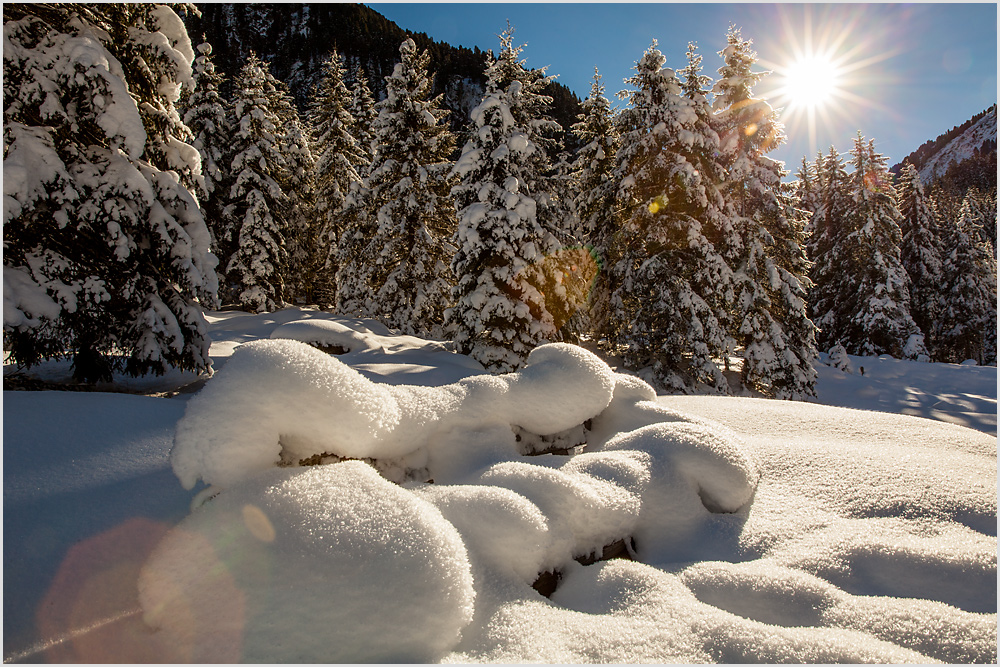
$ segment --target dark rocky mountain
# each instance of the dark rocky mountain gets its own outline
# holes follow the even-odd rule
[[[444,106],[453,112],[451,122],[455,130],[464,124],[469,112],[478,104],[485,86],[484,72],[487,53],[477,48],[470,49],[432,40],[424,33],[413,33],[400,27],[370,8],[360,4],[327,3],[317,4],[227,4],[206,3],[197,5],[202,16],[188,14],[185,18],[193,42],[200,42],[203,35],[214,47],[216,65],[228,78],[235,74],[251,50],[270,64],[272,74],[287,84],[302,111],[318,78],[321,64],[334,49],[345,57],[349,77],[357,64],[364,69],[371,89],[376,96],[383,96],[384,77],[390,74],[399,56],[399,44],[408,37],[413,38],[419,48],[431,52],[431,70],[435,73],[435,93],[444,95]],[[571,90],[554,81],[546,91],[553,99],[551,114],[567,131],[580,111],[580,100]]]

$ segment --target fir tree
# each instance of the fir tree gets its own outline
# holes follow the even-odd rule
[[[203,42],[198,47],[193,69],[194,89],[185,104],[184,122],[190,129],[193,135],[192,145],[198,150],[202,160],[202,177],[198,182],[198,196],[205,219],[213,238],[213,245],[219,256],[228,255],[231,250],[218,248],[224,209],[227,203],[228,173],[225,162],[231,130],[228,124],[228,104],[219,91],[224,77],[214,69],[211,44]]]
[[[840,296],[848,305],[849,311],[840,334],[844,345],[849,353],[862,356],[889,354],[898,358],[917,358],[926,354],[923,336],[910,315],[909,279],[900,260],[900,214],[895,202],[896,194],[892,185],[884,157],[875,152],[873,143],[866,144],[859,132],[853,152],[854,172],[851,177],[854,202],[848,232],[844,240],[846,261],[838,267],[846,287]]]
[[[912,164],[906,163],[902,171],[899,192],[901,244],[900,257],[910,281],[910,309],[912,317],[932,348],[936,345],[933,340],[940,303],[939,297],[943,283],[943,247],[939,226],[932,203],[925,194],[918,172]]]
[[[616,231],[617,221],[614,210],[617,185],[613,179],[619,140],[614,114],[609,101],[604,94],[605,88],[596,67],[590,95],[583,103],[581,113],[572,128],[581,146],[573,163],[576,213],[580,224],[579,237],[592,248],[601,266],[606,265],[611,241]],[[591,296],[591,320],[595,331],[604,332],[607,328],[606,321],[613,289],[607,271],[598,271]]]
[[[351,95],[344,82],[344,72],[341,58],[335,50],[323,66],[322,75],[309,107],[309,118],[314,134],[314,149],[316,180],[316,214],[319,227],[318,244],[323,254],[321,267],[318,271],[314,295],[319,306],[337,303],[338,311],[347,296],[353,296],[347,288],[339,295],[337,280],[345,262],[353,261],[355,247],[366,239],[362,230],[346,228],[347,202],[352,183],[358,183],[361,178],[358,169],[366,160],[353,135],[354,120],[350,113]]]
[[[367,79],[364,71],[359,64],[353,71],[353,81],[350,89],[351,93],[351,103],[348,109],[354,122],[352,132],[360,152],[364,158],[363,162],[359,165],[359,173],[366,174],[374,155],[373,141],[375,140],[374,133],[374,126],[378,113],[372,93],[367,84]]]
[[[163,373],[170,367],[199,371],[210,370],[208,329],[201,308],[215,306],[216,280],[209,233],[193,193],[201,172],[201,159],[176,108],[182,86],[192,90],[191,65],[195,55],[181,20],[168,6],[147,4],[72,5],[4,5],[4,346],[15,363],[31,366],[48,357],[71,356],[77,381],[111,380],[113,370],[132,374]]]
[[[275,165],[273,176],[287,199],[284,217],[283,232],[286,242],[287,268],[285,272],[285,299],[313,304],[315,282],[326,258],[319,241],[320,227],[316,222],[315,165],[307,119],[301,118],[287,87],[265,70],[265,95],[278,121],[275,136],[281,161]]]
[[[278,181],[284,175],[285,163],[278,131],[281,121],[276,110],[279,106],[265,72],[266,65],[252,53],[236,80],[233,125],[237,129],[232,138],[233,149],[231,166],[233,179],[226,215],[234,250],[225,267],[232,295],[243,309],[253,312],[274,311],[283,303],[285,273],[288,259],[284,240],[289,210],[289,199]]]
[[[462,352],[469,354],[493,371],[505,372],[518,368],[533,347],[557,338],[557,326],[538,284],[545,283],[541,266],[546,256],[559,250],[559,241],[545,218],[550,204],[545,178],[546,159],[541,131],[548,123],[542,115],[549,99],[539,92],[550,79],[538,71],[527,71],[518,57],[522,48],[513,47],[510,27],[501,36],[501,52],[487,67],[487,91],[471,116],[474,129],[454,170],[461,180],[453,192],[458,207],[459,224],[456,236],[457,251],[451,264],[457,283],[453,293],[455,304],[449,315],[456,328],[455,338]]]
[[[448,159],[454,149],[454,139],[444,121],[447,112],[440,108],[441,97],[431,97],[433,83],[428,71],[429,56],[426,51],[418,53],[412,39],[406,39],[400,47],[401,61],[386,79],[387,97],[377,105],[378,115],[374,125],[375,154],[370,174],[365,181],[366,206],[373,214],[378,226],[364,254],[372,264],[368,286],[374,302],[373,314],[387,325],[410,334],[440,336],[452,285],[450,263],[454,250],[451,240],[455,232],[455,211],[450,192],[454,183]]]
[[[939,358],[944,361],[959,362],[973,358],[980,364],[996,361],[997,313],[997,275],[996,262],[989,245],[978,238],[971,202],[967,196],[960,209],[959,215],[949,239],[943,269],[945,287],[940,296],[940,312],[937,336],[939,343]]]
[[[715,87],[715,119],[723,134],[721,152],[727,169],[726,194],[734,216],[738,242],[730,244],[735,271],[733,333],[742,348],[741,385],[780,398],[802,398],[815,395],[815,371],[811,363],[816,356],[814,328],[806,313],[807,263],[803,248],[803,223],[780,179],[787,173],[765,154],[785,141],[777,115],[765,101],[753,98],[753,87],[765,74],[751,71],[756,59],[749,40],[743,40],[738,29],[731,28],[727,36],[728,45],[720,54],[725,60]]]
[[[820,208],[821,195],[819,188],[817,173],[823,157],[819,154],[816,165],[810,165],[804,155],[799,169],[796,174],[795,191],[795,199],[797,208],[808,215],[808,222],[806,228],[807,238],[813,224],[814,219]]]
[[[632,106],[620,114],[621,139],[615,176],[623,222],[611,245],[613,291],[607,342],[624,353],[626,364],[634,368],[649,367],[656,385],[688,390],[700,382],[725,393],[729,387],[715,360],[726,356],[730,341],[718,313],[723,313],[731,272],[710,237],[718,235],[719,197],[711,172],[705,173],[699,167],[708,165],[704,158],[718,148],[717,135],[701,130],[695,101],[685,97],[673,70],[663,67],[665,59],[653,43],[636,66],[636,74],[627,81],[637,89],[627,94]]]
[[[839,343],[850,316],[848,310],[852,297],[844,272],[846,264],[844,242],[849,232],[850,216],[854,205],[850,188],[850,182],[843,160],[832,145],[827,156],[816,156],[816,185],[818,193],[818,202],[807,229],[807,256],[813,262],[808,276],[812,285],[808,294],[810,318],[818,328],[817,342],[819,349],[829,349]]]

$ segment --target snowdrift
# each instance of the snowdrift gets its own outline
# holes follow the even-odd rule
[[[393,335],[376,324],[291,308],[271,315],[215,314],[210,320],[216,373],[197,394],[163,398],[52,392],[5,392],[5,659],[98,662],[878,662],[996,662],[996,439],[968,428],[904,415],[746,398],[658,396],[648,385],[572,345],[540,346],[522,371],[494,378],[444,344]],[[850,376],[848,385],[889,391],[891,372],[910,383],[906,363],[865,361],[866,377]]]

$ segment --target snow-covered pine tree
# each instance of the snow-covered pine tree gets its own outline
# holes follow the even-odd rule
[[[315,218],[316,205],[315,194],[315,159],[312,153],[308,120],[301,118],[286,85],[265,70],[265,93],[279,122],[275,135],[282,160],[272,174],[288,200],[284,221],[284,235],[286,244],[287,264],[285,274],[285,299],[314,304],[314,286],[317,274],[326,258],[319,245],[319,227]]]
[[[374,157],[370,172],[365,180],[366,204],[378,225],[363,254],[371,264],[368,289],[373,296],[373,315],[387,325],[409,334],[437,337],[443,335],[444,312],[450,301],[453,282],[450,265],[454,253],[455,211],[451,190],[455,183],[449,158],[454,149],[454,139],[444,119],[448,112],[440,108],[441,96],[432,97],[433,81],[428,71],[429,53],[418,52],[412,39],[406,39],[400,46],[400,61],[386,80],[386,98],[377,104],[378,115],[374,125]]]
[[[335,50],[323,66],[322,75],[309,106],[309,121],[314,134],[313,150],[316,178],[316,214],[319,227],[318,242],[324,260],[318,271],[313,295],[318,305],[325,306],[336,303],[340,312],[350,313],[353,309],[344,305],[354,296],[358,283],[353,280],[350,288],[340,289],[339,281],[347,263],[353,263],[356,247],[371,237],[348,222],[347,201],[352,185],[360,182],[359,168],[367,159],[353,135],[354,119],[350,113],[351,95],[344,82],[344,71],[341,57]]]
[[[816,165],[810,165],[804,155],[799,169],[796,173],[795,192],[796,208],[809,214],[806,231],[807,236],[812,225],[812,221],[820,209],[821,194],[818,187],[817,168],[822,162],[822,156],[818,155]]]
[[[371,163],[373,156],[374,124],[379,112],[375,108],[375,101],[372,93],[368,86],[366,74],[361,66],[357,65],[353,71],[353,81],[350,88],[351,94],[351,102],[349,111],[354,121],[352,132],[359,148],[365,159],[359,168],[367,171],[367,165]]]
[[[854,206],[848,177],[843,159],[832,145],[826,157],[816,156],[816,185],[819,196],[818,205],[807,227],[807,255],[812,262],[809,277],[812,284],[808,298],[810,318],[818,328],[817,344],[820,349],[828,349],[840,343],[849,317],[849,306],[853,297],[843,272],[846,265],[844,242],[849,232],[850,216]]]
[[[840,335],[848,353],[862,356],[891,355],[898,358],[916,359],[927,354],[923,336],[910,314],[909,279],[900,259],[900,215],[885,158],[875,151],[873,142],[866,143],[859,132],[852,152],[854,171],[851,178],[854,202],[848,233],[844,239],[846,262],[838,266],[848,288],[843,294],[850,307]]]
[[[902,170],[899,191],[899,199],[901,242],[900,257],[910,281],[910,310],[914,321],[925,336],[925,341],[933,353],[936,346],[935,335],[942,288],[944,282],[942,257],[944,250],[938,221],[931,200],[926,196],[917,169],[907,161]]]
[[[636,65],[636,74],[626,81],[636,88],[619,94],[632,104],[619,114],[621,135],[615,178],[619,185],[618,200],[623,218],[621,229],[615,236],[610,254],[616,261],[610,267],[614,287],[608,343],[623,354],[628,367],[647,368],[657,386],[685,390],[701,383],[721,392],[729,391],[726,380],[716,361],[728,353],[729,337],[717,314],[725,309],[725,290],[731,279],[729,268],[709,237],[718,233],[713,224],[719,214],[713,189],[717,187],[696,165],[718,148],[717,135],[701,130],[695,101],[685,97],[673,70],[664,67],[665,59],[653,42]]]
[[[279,126],[282,122],[277,113],[279,105],[267,76],[266,65],[252,52],[234,83],[232,154],[231,170],[233,175],[229,204],[226,210],[227,227],[235,249],[226,264],[227,283],[232,296],[242,308],[251,312],[270,312],[282,306],[284,294],[284,277],[288,260],[284,239],[290,205],[289,199],[278,182],[285,169],[285,160],[279,140]]]
[[[201,308],[216,306],[215,256],[210,253],[210,235],[192,192],[201,172],[200,157],[176,108],[182,85],[192,89],[191,67],[195,55],[181,20],[168,6],[149,4],[76,5],[72,4],[4,5],[4,346],[15,363],[31,366],[48,357],[72,356],[74,377],[81,381],[109,380],[116,369],[132,374],[164,373],[169,366],[202,372],[210,369],[208,329]]]
[[[996,257],[997,208],[995,187],[990,191],[983,191],[976,187],[972,187],[966,191],[963,201],[968,200],[972,224],[978,238],[992,246],[994,257]]]
[[[581,146],[576,155],[573,165],[574,185],[576,192],[575,207],[579,225],[579,238],[590,247],[597,258],[598,270],[590,297],[590,316],[593,329],[600,335],[605,332],[612,291],[609,272],[600,269],[607,265],[609,249],[618,224],[614,211],[617,186],[614,177],[619,138],[614,115],[596,66],[590,96],[582,103],[582,111],[572,128]]]
[[[227,256],[232,253],[232,248],[220,248],[219,243],[224,209],[227,203],[228,186],[228,170],[225,160],[232,128],[228,126],[229,104],[221,95],[219,90],[224,78],[215,68],[212,58],[212,45],[204,41],[198,45],[193,68],[194,89],[185,102],[184,122],[190,129],[193,135],[192,145],[198,150],[202,160],[202,179],[198,181],[198,197],[218,256]]]
[[[722,135],[721,156],[727,170],[725,190],[739,240],[728,244],[734,269],[734,315],[730,330],[742,349],[742,387],[785,399],[799,399],[815,395],[815,328],[806,313],[807,263],[803,249],[804,225],[801,213],[794,208],[788,188],[782,184],[784,166],[764,155],[784,142],[783,130],[776,113],[765,101],[753,98],[753,88],[766,74],[751,71],[757,60],[751,41],[743,39],[738,28],[729,28],[726,48],[720,52],[724,62],[714,89],[715,121]]]
[[[550,99],[539,91],[550,79],[543,72],[526,70],[518,57],[522,48],[513,46],[510,26],[501,36],[501,52],[487,66],[487,89],[483,99],[470,115],[474,129],[454,169],[461,183],[454,188],[459,220],[452,269],[457,281],[453,294],[455,304],[448,315],[455,328],[455,338],[463,353],[470,354],[492,371],[505,372],[518,368],[534,346],[557,339],[558,331],[545,295],[537,286],[544,281],[541,267],[546,256],[556,252],[561,244],[553,231],[551,208],[545,179],[548,168],[541,132],[549,123],[543,115]]]
[[[970,200],[967,196],[961,206],[958,219],[948,239],[943,269],[944,287],[940,295],[940,310],[937,335],[938,345],[938,357],[943,361],[959,363],[967,359],[975,359],[980,365],[996,361],[997,331],[997,269],[991,246],[979,238]]]

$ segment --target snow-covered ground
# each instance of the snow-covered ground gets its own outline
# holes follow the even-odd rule
[[[540,347],[520,373],[493,378],[445,344],[398,336],[373,322],[337,318],[311,310],[287,309],[273,314],[213,313],[210,318],[216,376],[204,383],[185,373],[118,383],[147,394],[4,391],[4,661],[533,662],[995,662],[997,657],[996,576],[996,369],[851,357],[852,373],[819,365],[818,404],[699,396],[655,396],[647,386],[576,347]],[[52,363],[37,375],[56,380],[68,374],[67,364]],[[295,463],[361,458],[315,467]],[[569,454],[526,455],[550,447]],[[603,553],[631,557],[593,561]]]

